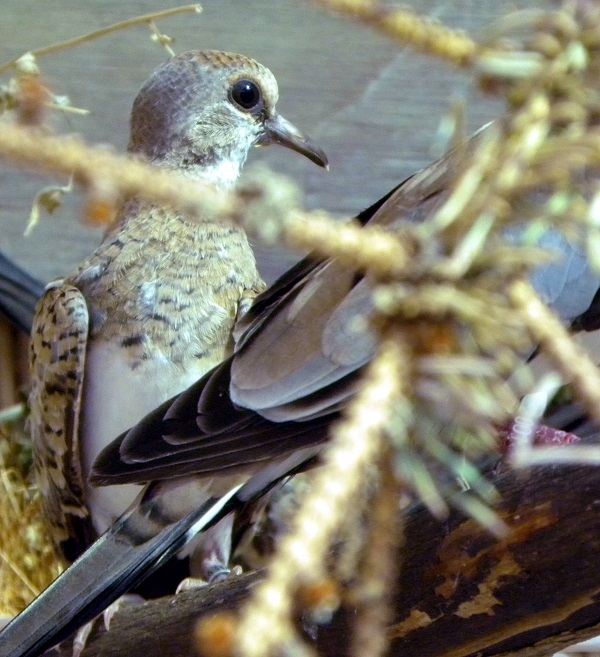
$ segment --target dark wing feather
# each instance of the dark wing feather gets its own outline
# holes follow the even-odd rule
[[[141,483],[156,479],[168,479],[193,474],[223,474],[227,471],[254,469],[257,464],[279,458],[289,452],[319,444],[325,439],[332,414],[331,408],[323,417],[316,418],[310,422],[293,422],[273,423],[251,410],[236,408],[228,395],[219,395],[220,401],[214,404],[204,393],[211,387],[211,379],[227,380],[231,358],[209,373],[193,386],[193,395],[189,390],[184,393],[191,404],[182,404],[181,396],[164,403],[129,431],[105,448],[96,461],[91,481],[98,486],[129,482]],[[218,431],[203,431],[199,425],[205,419],[211,425],[209,418],[230,418],[230,424],[221,424]],[[198,411],[198,396],[202,397],[202,410]]]
[[[0,313],[4,315],[19,328],[25,332],[29,333],[33,323],[33,319],[37,302],[44,292],[44,284],[30,275],[15,263],[0,252]]]

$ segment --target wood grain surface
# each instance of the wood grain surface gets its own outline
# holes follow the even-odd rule
[[[175,38],[174,51],[211,48],[237,51],[254,57],[272,69],[280,82],[280,112],[314,137],[328,153],[332,168],[328,174],[294,154],[276,149],[255,150],[251,161],[263,160],[294,177],[305,190],[307,207],[322,207],[341,216],[353,215],[434,157],[431,150],[439,123],[455,98],[469,101],[469,129],[475,128],[502,111],[502,106],[481,97],[464,75],[445,65],[401,49],[373,31],[327,13],[311,3],[298,0],[204,0],[201,15],[186,14],[159,22],[159,29]],[[121,151],[126,148],[129,110],[136,91],[152,69],[166,57],[166,52],[152,42],[147,27],[140,26],[40,60],[44,77],[55,93],[68,95],[74,105],[91,109],[91,116],[55,117],[54,128],[61,132],[78,132],[91,142],[112,144]],[[76,192],[27,239],[22,236],[33,198],[42,185],[67,182],[25,174],[2,162],[0,170],[0,249],[45,281],[69,272],[99,241],[102,233],[78,222],[82,197]],[[91,2],[20,0],[4,0],[0,5],[0,61],[8,61],[31,49],[67,39],[140,14],[178,6],[173,0],[95,0]],[[420,0],[409,3],[417,11],[479,36],[500,13],[537,4],[530,0],[500,3],[495,0]],[[259,255],[264,275],[270,280],[295,257],[278,252]],[[3,75],[0,84],[6,83],[10,76]]]
[[[403,566],[395,587],[393,620],[389,628],[390,657],[547,657],[579,641],[598,635],[600,620],[600,583],[599,552],[600,507],[597,493],[600,482],[600,470],[596,467],[558,466],[506,472],[494,481],[503,497],[498,511],[511,530],[503,540],[497,541],[473,521],[454,511],[442,524],[422,508],[413,508],[407,518],[405,547],[401,559]],[[192,657],[200,655],[193,647],[192,632],[198,618],[220,611],[236,610],[248,598],[262,574],[255,573],[170,597],[124,608],[112,618],[110,631],[105,633],[100,622],[86,647],[86,657],[146,657],[150,644],[153,655]],[[348,602],[334,615],[330,624],[319,627],[306,623],[303,628],[313,638],[322,657],[343,657],[349,654],[349,643],[356,620],[355,609]],[[70,641],[65,641],[60,652],[47,655],[70,656]]]

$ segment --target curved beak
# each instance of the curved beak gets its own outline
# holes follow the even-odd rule
[[[329,170],[328,160],[323,150],[319,147],[309,138],[302,133],[291,123],[279,115],[275,114],[274,116],[268,118],[265,122],[265,130],[255,144],[260,146],[265,145],[278,144],[291,149],[303,155],[318,165]]]

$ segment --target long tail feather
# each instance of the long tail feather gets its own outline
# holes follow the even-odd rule
[[[0,633],[0,656],[5,657],[36,657],[69,636],[80,627],[97,616],[115,600],[138,584],[161,565],[178,553],[180,549],[199,533],[206,530],[228,514],[240,508],[266,492],[281,479],[310,466],[315,448],[292,455],[284,461],[267,466],[245,484],[233,489],[223,497],[209,500],[193,513],[166,527],[156,535],[149,537],[140,534],[140,504],[134,505],[67,570]],[[160,483],[149,488],[153,496],[160,496]]]

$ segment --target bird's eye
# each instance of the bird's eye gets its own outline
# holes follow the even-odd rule
[[[251,111],[256,111],[262,109],[262,96],[260,88],[254,81],[243,79],[236,82],[232,87],[230,92],[230,96],[234,103],[244,110]]]

